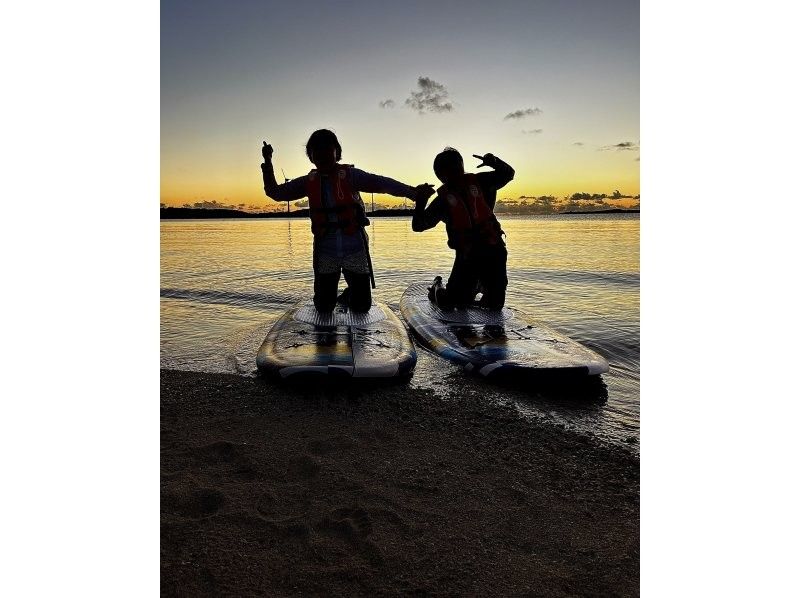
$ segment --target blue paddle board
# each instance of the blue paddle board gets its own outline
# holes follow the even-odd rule
[[[526,373],[583,376],[603,374],[609,370],[609,364],[602,356],[543,323],[526,318],[520,311],[505,306],[502,310],[487,310],[476,305],[462,309],[442,310],[428,299],[428,283],[414,283],[407,288],[400,301],[401,313],[419,339],[429,348],[441,356],[462,365],[468,370],[486,376],[510,373]]]

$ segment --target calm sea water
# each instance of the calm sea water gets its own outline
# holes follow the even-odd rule
[[[639,216],[627,215],[577,215],[501,218],[509,249],[507,304],[556,328],[607,357],[612,370],[603,377],[606,389],[534,392],[528,389],[502,387],[464,374],[459,368],[422,349],[411,385],[432,389],[442,400],[457,401],[459,388],[477,384],[490,400],[510,401],[526,416],[546,419],[608,440],[637,448],[639,429]],[[270,327],[290,305],[312,294],[310,223],[302,219],[234,220],[161,221],[161,367],[175,369],[256,375],[255,354]],[[399,316],[398,301],[409,282],[430,280],[437,273],[446,279],[453,261],[442,225],[424,233],[413,233],[409,218],[375,218],[368,231],[378,287],[374,292],[375,299],[391,306]]]

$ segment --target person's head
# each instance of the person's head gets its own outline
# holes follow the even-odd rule
[[[306,147],[306,154],[310,161],[319,169],[330,168],[341,159],[342,149],[336,136],[332,131],[325,129],[321,129],[313,132],[309,138]]]
[[[458,151],[451,147],[447,147],[435,157],[433,165],[434,171],[436,175],[442,183],[446,184],[459,178],[464,175],[464,165],[462,156]]]

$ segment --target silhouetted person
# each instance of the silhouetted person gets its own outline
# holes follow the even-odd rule
[[[496,192],[514,178],[514,169],[492,154],[473,156],[482,160],[480,166],[491,166],[495,171],[475,174],[465,173],[463,159],[458,151],[449,147],[436,156],[433,166],[437,176],[443,184],[437,191],[437,196],[426,209],[427,197],[421,196],[415,207],[411,228],[418,233],[434,227],[441,221],[445,222],[449,247],[455,250],[455,259],[447,285],[443,287],[441,277],[437,276],[429,290],[429,298],[443,309],[466,306],[473,302],[478,292],[482,292],[481,306],[491,309],[501,309],[505,302],[505,295],[508,282],[506,269],[507,251],[502,237],[503,232],[493,212],[496,201]]]
[[[350,165],[340,164],[342,148],[335,134],[323,128],[312,133],[306,145],[306,155],[316,167],[307,175],[279,185],[276,181],[271,160],[273,148],[264,141],[262,149],[263,162],[262,169],[265,193],[274,200],[284,202],[308,197],[312,232],[314,237],[313,258],[314,280],[314,304],[319,312],[331,312],[336,305],[339,279],[343,272],[348,289],[344,294],[351,310],[361,312],[369,311],[372,303],[370,280],[371,267],[368,249],[368,239],[364,227],[369,224],[359,192],[383,193],[414,200],[429,197],[434,193],[431,185],[408,186],[390,178],[368,173]]]

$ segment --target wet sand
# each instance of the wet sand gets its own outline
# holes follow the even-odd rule
[[[639,595],[639,462],[636,454],[549,424],[522,419],[512,406],[486,400],[478,386],[466,385],[450,398],[401,385],[336,389],[322,383],[313,388],[278,385],[257,379],[161,370],[161,586],[163,595],[528,595],[532,596]]]

